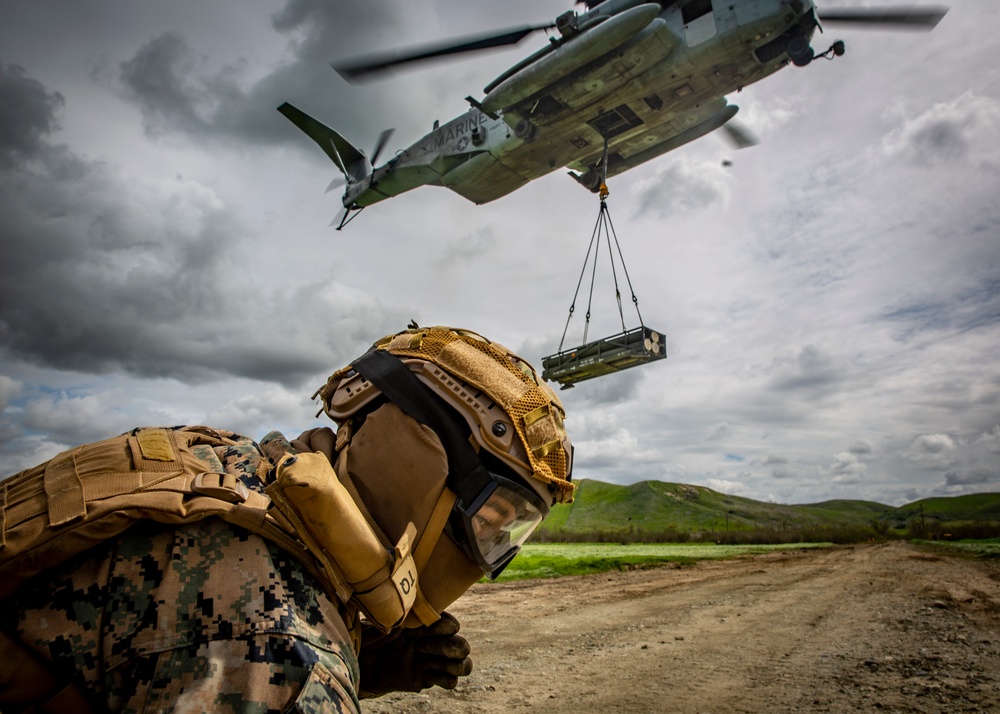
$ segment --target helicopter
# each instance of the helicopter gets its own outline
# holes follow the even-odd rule
[[[719,129],[725,130],[738,149],[755,143],[750,135],[731,121],[739,109],[725,97],[790,65],[804,69],[817,59],[833,59],[846,53],[845,42],[837,40],[821,53],[811,47],[816,31],[831,25],[931,30],[948,10],[939,6],[838,9],[820,12],[811,0],[585,0],[586,12],[567,11],[551,22],[333,64],[333,69],[350,82],[375,78],[398,67],[435,58],[516,44],[534,32],[556,29],[546,45],[511,67],[485,86],[482,98],[465,97],[470,106],[464,114],[443,124],[435,121],[432,131],[376,168],[375,164],[393,132],[383,131],[370,158],[333,129],[286,102],[277,109],[321,147],[344,176],[343,211],[335,222],[339,231],[365,207],[425,185],[443,186],[478,205],[494,201],[563,166],[571,177],[591,192],[600,192],[608,179]]]

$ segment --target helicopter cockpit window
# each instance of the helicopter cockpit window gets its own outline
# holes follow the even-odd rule
[[[684,24],[686,43],[691,47],[700,44],[716,35],[716,28],[712,0],[692,0],[683,5],[681,9],[682,20]]]

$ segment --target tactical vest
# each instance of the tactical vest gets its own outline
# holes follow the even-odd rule
[[[179,525],[215,516],[267,538],[300,560],[331,598],[360,609],[371,623],[386,631],[400,624],[415,599],[416,573],[410,551],[416,528],[409,528],[395,547],[382,542],[323,454],[262,454],[251,440],[227,431],[196,426],[172,429],[142,428],[121,436],[71,449],[40,465],[0,481],[0,601],[7,597],[25,580],[54,567],[70,557],[118,535],[140,520]],[[225,468],[215,454],[216,448],[241,445],[246,456],[241,464]],[[250,485],[267,484],[264,493],[247,486],[246,479],[258,480]]]
[[[385,631],[401,624],[417,595],[416,568],[410,551],[415,533],[412,523],[395,546],[388,544],[322,454],[295,454],[272,448],[265,454],[249,439],[224,430],[197,426],[168,429],[143,427],[118,437],[80,446],[0,482],[0,602],[27,580],[94,546],[117,536],[142,519],[175,526],[215,516],[267,538],[297,558],[319,583],[329,597],[342,603],[349,615],[360,609],[371,624]],[[85,702],[75,686],[56,681],[18,642],[0,632],[0,703],[50,700],[31,711],[86,711]],[[223,464],[217,452],[236,452],[236,462]]]

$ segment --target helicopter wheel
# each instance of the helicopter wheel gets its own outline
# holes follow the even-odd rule
[[[800,67],[804,67],[811,63],[814,58],[815,54],[808,41],[804,36],[796,36],[789,41],[786,50],[794,65]]]

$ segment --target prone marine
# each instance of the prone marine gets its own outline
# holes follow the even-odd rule
[[[464,329],[413,327],[377,341],[368,352],[333,374],[315,395],[338,428],[314,428],[291,440],[273,431],[258,443],[232,432],[204,427],[139,428],[112,439],[78,447],[0,482],[0,712],[212,712],[359,712],[361,698],[438,686],[452,688],[473,670],[469,645],[446,608],[483,576],[497,577],[555,503],[572,501],[572,448],[565,430],[563,405],[530,365],[500,344]]]

